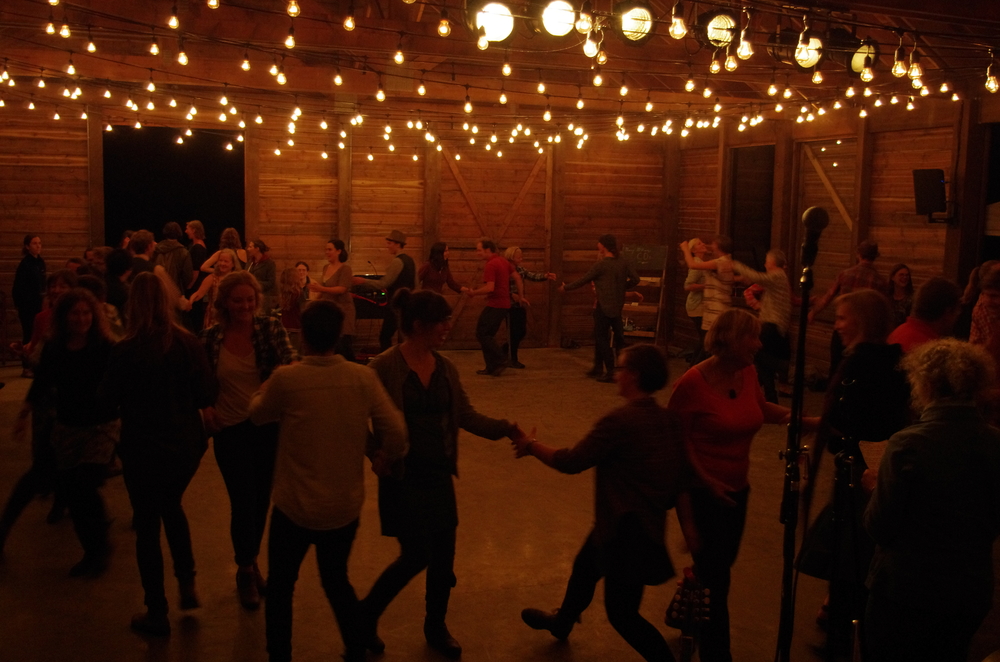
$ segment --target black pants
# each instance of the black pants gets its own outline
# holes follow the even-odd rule
[[[451,525],[438,529],[422,529],[398,538],[400,549],[400,556],[383,571],[362,603],[362,611],[370,626],[376,624],[378,619],[391,602],[416,575],[427,568],[425,597],[427,621],[444,623],[451,591],[456,584],[456,577],[453,570],[456,540],[456,528]]]
[[[164,569],[160,538],[161,520],[173,561],[174,575],[181,582],[193,580],[195,573],[195,565],[188,522],[182,506],[183,494],[198,468],[200,456],[192,458],[170,458],[155,462],[149,458],[134,458],[126,454],[123,458],[123,476],[133,511],[133,526],[136,536],[136,557],[145,597],[144,603],[151,612],[167,613],[167,601],[164,588]]]
[[[965,662],[968,658],[971,641],[990,608],[979,609],[960,600],[936,602],[930,595],[921,606],[873,593],[868,598],[864,624],[865,662],[929,661],[940,662]]]
[[[14,524],[31,501],[37,496],[55,492],[53,509],[62,509],[64,500],[61,489],[57,485],[56,454],[51,442],[51,433],[54,421],[54,413],[45,408],[37,408],[32,411],[32,463],[30,468],[16,483],[0,516],[0,549]]]
[[[559,616],[572,622],[589,606],[593,598],[597,582],[604,577],[605,608],[609,621],[618,633],[647,661],[671,662],[675,659],[659,630],[640,615],[639,610],[645,586],[637,579],[625,577],[622,568],[608,568],[606,573],[600,561],[600,551],[592,531],[576,557],[563,602],[559,611]]]
[[[257,427],[248,420],[219,431],[214,437],[214,449],[217,462],[225,483],[231,504],[230,531],[237,565],[241,567],[251,566],[256,562],[267,519],[277,443],[277,423]]]
[[[59,480],[74,526],[75,531],[86,555],[98,557],[107,554],[109,550],[108,525],[105,504],[99,490],[104,483],[107,472],[107,464],[81,463],[72,468],[60,472]]]
[[[754,362],[762,389],[768,402],[778,403],[778,396],[776,382],[776,377],[782,362],[788,360],[790,356],[790,345],[787,335],[782,335],[775,323],[764,323],[759,337],[763,348],[754,356]]]
[[[28,344],[33,333],[35,316],[42,310],[42,300],[40,296],[36,305],[23,306],[17,308],[19,321],[22,328],[22,344]]]
[[[508,320],[508,309],[497,308],[486,306],[478,318],[476,330],[476,339],[480,343],[484,358],[486,370],[493,371],[507,364],[507,359],[495,337],[502,323]]]
[[[614,373],[616,352],[622,351],[625,346],[621,315],[607,317],[598,306],[594,311],[594,336],[597,360],[595,367],[599,369],[602,364],[609,375]],[[614,350],[611,346],[612,341],[611,336],[612,332],[614,336]]]
[[[745,523],[749,487],[739,492],[729,493],[729,497],[737,503],[734,507],[720,504],[705,490],[691,490],[691,501],[694,523],[701,539],[701,549],[693,554],[695,575],[710,592],[709,621],[701,627],[700,659],[704,662],[733,662],[730,647],[730,628],[728,606],[728,594],[731,580],[730,569],[736,559]]]
[[[390,302],[386,305],[385,313],[379,336],[380,351],[384,351],[392,346],[394,337],[397,331],[398,325],[395,312],[391,306],[391,296],[386,299]]]
[[[331,605],[345,646],[349,652],[359,652],[363,644],[358,637],[358,599],[347,575],[347,562],[358,526],[358,519],[339,529],[320,531],[299,527],[275,506],[272,516],[268,547],[268,594],[265,610],[267,648],[271,662],[286,662],[292,659],[292,617],[293,593],[301,564],[310,546],[315,544],[317,564],[322,586]]]
[[[527,334],[527,310],[520,306],[512,306],[509,310],[509,344],[504,346],[509,346],[510,356],[511,363],[518,363],[518,349],[520,344]]]

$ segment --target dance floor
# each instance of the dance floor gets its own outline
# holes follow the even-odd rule
[[[41,499],[30,505],[11,533],[0,568],[0,659],[16,662],[49,662],[53,660],[142,662],[265,661],[264,611],[245,612],[237,602],[228,525],[229,505],[222,480],[210,449],[184,498],[191,525],[202,608],[185,613],[176,608],[177,592],[164,542],[173,635],[168,639],[144,638],[129,631],[129,617],[143,608],[126,492],[121,477],[109,479],[104,491],[113,520],[114,557],[109,572],[99,579],[69,579],[66,572],[82,555],[68,519],[51,526],[44,522],[50,503]],[[593,475],[561,476],[532,458],[516,460],[507,441],[491,442],[463,432],[459,451],[457,585],[453,593],[447,623],[471,662],[542,661],[579,662],[636,661],[640,659],[611,628],[604,613],[601,589],[566,644],[527,628],[518,617],[522,607],[555,608],[560,602],[573,559],[592,523]],[[526,429],[537,426],[539,439],[557,446],[575,444],[601,415],[619,404],[616,387],[584,378],[593,350],[521,350],[526,370],[510,370],[499,378],[475,375],[482,355],[471,351],[446,352],[458,365],[472,402],[484,414],[516,420]],[[777,457],[786,440],[783,426],[765,426],[752,445],[749,516],[730,596],[734,660],[738,662],[762,662],[774,659],[779,605],[782,529],[777,518],[784,464]],[[343,647],[310,553],[302,567],[295,597],[294,657],[302,662],[337,660]],[[426,647],[423,637],[423,574],[400,594],[381,620],[380,633],[386,643],[385,662],[418,662],[444,659]],[[375,476],[367,475],[368,495],[350,562],[351,581],[362,596],[397,552],[395,540],[379,536]],[[11,441],[9,431],[28,386],[16,367],[0,369],[0,380],[8,382],[0,396],[0,495],[3,499],[30,462],[29,448]],[[823,635],[813,620],[825,593],[824,583],[805,576],[800,580],[793,660],[819,660]],[[678,632],[663,625],[664,611],[674,591],[673,582],[646,590],[642,611],[678,652]],[[978,662],[1000,646],[1000,616],[994,611],[977,635],[971,660]],[[667,541],[677,569],[691,563],[672,513]],[[831,462],[826,458],[817,495],[822,502],[829,493]],[[823,397],[810,393],[806,410],[817,414]],[[687,365],[674,359],[672,378],[678,378]],[[927,577],[927,591],[934,591],[935,577]],[[266,569],[266,543],[260,566]]]

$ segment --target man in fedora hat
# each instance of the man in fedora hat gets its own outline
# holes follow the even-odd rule
[[[383,322],[379,337],[380,351],[384,351],[390,347],[397,330],[397,320],[390,304],[394,293],[401,288],[415,289],[416,279],[416,269],[414,259],[403,252],[408,237],[399,230],[392,230],[385,239],[386,249],[393,258],[387,267],[385,274],[377,281],[373,281],[386,290],[387,300]]]

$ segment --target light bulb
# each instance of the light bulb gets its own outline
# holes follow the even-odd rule
[[[135,123],[134,128],[139,129],[143,128],[141,122],[137,119]]]
[[[238,125],[241,129],[245,129],[246,128],[246,124],[245,119],[241,118],[241,119],[238,124]]]
[[[63,38],[69,38],[71,35],[71,31],[68,25],[64,23],[61,27],[59,31],[59,35]]]
[[[339,68],[338,68],[333,79],[334,84],[337,86],[341,86],[343,83],[343,79],[341,74]]]
[[[413,162],[414,161],[418,161],[419,159],[418,155],[415,152],[412,157]]]
[[[291,49],[295,48],[296,44],[294,36],[294,27],[290,27],[288,34],[284,43],[287,49]]]
[[[684,88],[686,92],[693,92],[696,86],[696,82],[690,78],[685,82]]]
[[[160,51],[157,40],[154,36],[149,49],[150,54],[155,56],[159,55]]]
[[[778,89],[774,83],[772,82],[769,86],[767,90],[767,94],[772,97],[778,94]]]
[[[714,113],[719,113],[722,109],[723,107],[721,103],[717,100],[713,108]]]
[[[875,108],[876,107],[880,107],[884,104],[880,95],[879,97],[877,97],[874,103]]]
[[[681,137],[686,137],[691,134],[690,133],[689,129],[687,128],[683,128],[680,133]]]
[[[231,142],[227,142],[225,146],[225,148],[227,151],[231,151],[233,150],[233,146]]]
[[[422,120],[418,118],[418,119],[415,124],[415,128],[418,130],[422,130],[423,129],[423,125]]]
[[[893,75],[898,78],[905,76],[908,71],[908,67],[904,59],[905,57],[905,52],[904,48],[901,44],[896,50],[894,59],[894,63],[891,71]]]
[[[792,97],[793,93],[792,89],[790,87],[786,87],[783,92],[782,94],[783,98],[788,99]]]
[[[49,4],[52,6],[56,6],[59,4],[59,0],[48,0]]]
[[[960,97],[958,93],[956,92],[952,94],[951,100],[956,102],[959,101],[960,101]]]
[[[862,81],[867,83],[872,81],[874,77],[872,66],[873,63],[870,55],[866,55],[864,61],[864,65],[860,77]]]
[[[688,29],[683,17],[683,5],[678,1],[674,6],[672,11],[671,24],[669,29],[669,33],[671,37],[678,40],[682,39],[686,36]]]
[[[629,91],[629,90],[626,84],[623,83],[620,88],[619,92],[621,97],[626,97]]]
[[[855,96],[856,92],[854,87],[853,86],[849,86],[845,92],[845,97],[848,98],[852,98]]]
[[[86,50],[91,53],[96,53],[97,49],[96,45],[93,40],[88,38],[88,42],[86,46]]]
[[[864,91],[863,92],[863,96],[867,97],[871,97],[873,93],[873,92],[870,87],[865,87]]]
[[[910,111],[914,110],[915,106],[914,102],[912,97],[910,97],[907,104],[906,109]]]
[[[915,89],[919,89],[924,86],[921,78],[915,78],[911,80],[911,86]]]
[[[58,111],[55,111],[53,115],[53,120],[57,120],[61,119],[60,115],[59,115]]]
[[[105,130],[106,132],[110,132],[114,129],[113,128],[109,123],[105,125]]]
[[[923,77],[923,70],[919,60],[919,55],[914,45],[914,49],[911,51],[910,58],[910,65],[907,74],[911,79],[918,79]]]
[[[508,100],[507,96],[504,91],[501,91],[499,98],[499,103],[503,105],[505,105],[506,104]]]
[[[465,103],[463,108],[465,113],[470,114],[473,110],[473,106],[470,98],[467,94],[466,98]]]
[[[223,122],[227,121],[227,116],[225,112],[221,112],[218,118],[219,122]]]
[[[823,81],[823,76],[820,70],[818,68],[814,70],[811,79],[812,83],[817,84],[821,84]]]
[[[278,66],[276,62],[272,62],[272,66],[269,70],[270,75],[275,76],[278,74]]]
[[[607,64],[608,60],[608,56],[605,50],[602,49],[597,52],[596,60],[598,64],[603,65]]]
[[[928,96],[930,93],[929,87],[923,86],[920,90],[920,95],[923,96]]]
[[[170,17],[167,23],[170,28],[176,30],[179,26],[179,21],[177,16],[176,3],[172,8]]]
[[[417,91],[418,95],[422,96],[426,95],[426,88],[422,80],[417,89]]]
[[[178,135],[175,140],[176,143],[179,144],[183,144],[184,142],[184,140],[182,136],[180,135]]]
[[[112,96],[110,89],[105,89],[104,93],[103,94],[104,97],[110,99]]]
[[[622,127],[624,123],[624,117],[620,114],[616,119],[616,124],[617,126]]]
[[[225,93],[225,91],[219,99],[219,104],[224,106],[229,104],[228,103],[228,99]]]
[[[943,82],[938,90],[942,93],[947,93],[951,91],[950,86],[948,82]]]
[[[586,0],[582,6],[574,26],[577,32],[581,34],[588,34],[593,28],[593,18],[590,1]]]
[[[220,1],[218,0],[207,0],[207,4],[209,8],[213,9],[217,9],[220,5]]]
[[[283,70],[283,66],[280,66],[276,78],[277,83],[280,85],[285,85],[287,82],[287,78]]]
[[[248,57],[248,53],[245,53],[243,60],[241,64],[241,69],[244,71],[250,71],[251,67],[250,61]]]
[[[501,72],[503,76],[510,76],[512,72],[511,65],[506,60],[503,64]]]
[[[709,70],[711,73],[716,74],[720,72],[722,68],[722,66],[719,61],[717,57],[712,60]]]
[[[70,58],[66,68],[66,73],[71,76],[76,74],[76,69],[72,60],[72,58]]]
[[[263,123],[263,119],[261,115],[258,113],[254,119],[255,123],[259,125]]]
[[[380,83],[375,96],[377,100],[381,102],[385,101],[386,95]]]
[[[147,110],[154,110],[155,108],[154,102],[150,98],[146,106]]]
[[[547,106],[545,111],[543,115],[543,120],[547,122],[552,120],[552,116],[551,111],[549,107]]]
[[[539,82],[536,89],[539,94],[544,94],[546,89],[544,82],[540,81]]]
[[[899,100],[896,95],[892,95],[890,99],[890,104],[895,105],[899,104]]]
[[[328,154],[325,150],[321,152],[321,158],[324,159],[328,159]]]
[[[228,109],[229,114],[234,115],[236,115],[238,111],[235,105],[230,105]]]
[[[321,129],[326,130],[328,129],[328,124],[325,118],[325,117],[321,120],[320,125]]]
[[[863,107],[862,107],[859,113],[859,117],[864,118],[868,116],[867,110]]]
[[[653,109],[653,105],[651,101],[647,101],[645,107],[645,111],[650,113]]]
[[[836,99],[833,104],[833,109],[838,110],[842,108],[842,104],[839,99]]]
[[[576,103],[576,108],[580,110],[584,109],[584,100],[581,94],[578,98],[578,99]]]
[[[281,151],[279,146],[274,149],[274,153],[276,156],[280,156],[281,155]]]
[[[702,93],[703,97],[707,99],[711,97],[713,92],[711,88],[710,87],[706,85]]]
[[[289,16],[293,17],[297,17],[300,13],[300,8],[296,0],[289,0],[286,10]]]
[[[394,62],[398,65],[402,65],[404,62],[404,55],[401,49],[398,49],[394,56]]]
[[[180,65],[185,66],[189,63],[189,59],[184,50],[180,50],[177,56],[177,60]]]
[[[353,31],[356,26],[355,20],[353,15],[353,11],[348,13],[343,22],[343,26],[345,30],[349,31]]]
[[[438,35],[442,37],[448,37],[451,33],[451,25],[447,15],[447,10],[442,9],[441,14],[441,18],[437,28]]]
[[[988,68],[987,72],[987,76],[985,84],[986,89],[991,93],[997,93],[1000,88],[1000,83],[997,78],[992,72],[992,62]]]
[[[748,60],[754,53],[753,47],[750,41],[745,38],[745,29],[744,31],[737,49],[737,56],[743,60]]]
[[[734,54],[730,53],[727,57],[725,61],[724,67],[726,70],[731,72],[736,70],[738,66],[738,61]]]
[[[588,34],[583,46],[583,51],[586,56],[590,58],[596,57],[599,50],[599,43],[594,37],[593,32]]]
[[[594,86],[599,87],[603,84],[603,78],[598,68],[594,74],[592,82]]]
[[[485,26],[480,26],[478,34],[477,43],[477,48],[480,50],[487,50],[489,46],[489,42],[486,31]]]
[[[291,147],[295,145],[294,139],[290,138],[287,141],[288,146]]]
[[[775,108],[774,107],[775,112],[783,112],[784,108],[782,104],[780,103],[776,103]]]

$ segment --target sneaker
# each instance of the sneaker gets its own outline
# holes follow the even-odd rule
[[[574,626],[577,621],[560,618],[558,609],[549,612],[538,609],[528,608],[521,611],[521,617],[525,624],[533,629],[540,630],[547,630],[556,638],[562,640],[567,639]]]
[[[170,623],[165,613],[158,613],[146,612],[135,614],[131,620],[131,629],[142,634],[154,636],[169,636],[171,632],[171,628]]]
[[[257,610],[260,606],[260,595],[258,590],[255,576],[252,570],[238,570],[236,576],[237,591],[239,596],[239,599],[243,607],[249,610]]]

